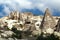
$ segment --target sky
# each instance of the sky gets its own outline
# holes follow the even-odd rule
[[[52,15],[56,16],[60,16],[60,0],[0,0],[0,17],[6,16],[7,15],[12,11],[27,12],[31,12],[36,15],[43,15],[46,9],[46,8],[50,8],[49,9]]]

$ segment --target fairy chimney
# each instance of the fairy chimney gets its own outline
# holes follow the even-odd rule
[[[49,11],[49,9],[47,8],[44,15],[43,20],[42,20],[40,28],[43,29],[50,28],[54,28],[56,24],[54,19]]]
[[[15,11],[14,14],[14,20],[17,20],[17,11]]]
[[[14,12],[12,12],[8,15],[9,17],[9,19],[14,19]]]

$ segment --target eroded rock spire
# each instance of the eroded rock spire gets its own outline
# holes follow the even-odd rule
[[[54,19],[49,11],[49,9],[47,8],[44,15],[43,20],[42,20],[40,28],[44,30],[48,29],[49,28],[55,29],[54,28],[56,24],[55,25],[55,20]]]

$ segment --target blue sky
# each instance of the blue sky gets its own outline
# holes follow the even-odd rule
[[[8,15],[11,11],[15,11],[26,12],[31,12],[36,15],[43,15],[46,9],[46,8],[50,8],[49,9],[52,15],[59,16],[60,16],[60,0],[0,0],[0,17],[2,17]]]

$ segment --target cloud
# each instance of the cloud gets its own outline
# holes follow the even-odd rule
[[[32,3],[27,0],[0,0],[0,6],[2,4],[4,8],[2,12],[3,13],[4,12],[6,14],[11,13],[9,12],[13,10],[17,11],[21,11],[21,9],[26,8],[27,9],[31,9],[32,7]],[[1,14],[1,13],[0,12],[0,14]]]
[[[7,15],[8,14],[11,12],[8,7],[4,6],[4,8],[3,13],[4,11]]]
[[[46,8],[49,8],[52,13],[55,14],[53,12],[54,10],[52,9],[55,9],[59,11],[60,11],[60,5],[57,4],[60,4],[60,0],[0,0],[0,5],[3,4],[4,4],[4,7],[3,12],[7,13],[5,14],[11,13],[9,12],[13,10],[20,11],[23,9],[32,9],[36,8],[42,11],[43,12],[45,12]]]
[[[6,1],[2,0],[0,1],[0,5],[1,3],[6,4],[13,8],[13,9],[17,9],[16,10],[20,8],[28,8],[28,9],[32,8],[32,2],[31,2],[27,0],[4,0]]]
[[[59,3],[60,5],[60,0],[50,0],[44,3],[46,4],[46,5],[53,8],[58,8],[60,6]]]

